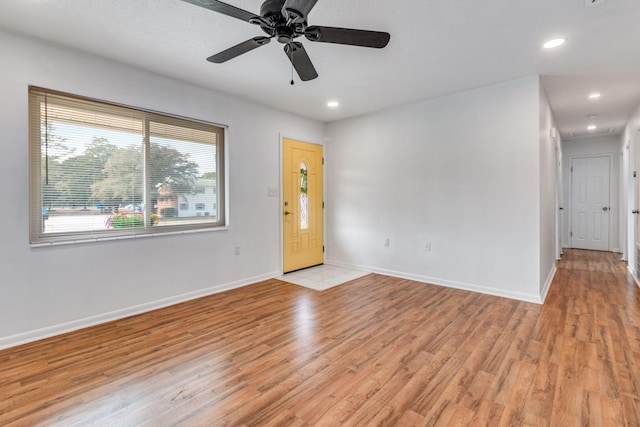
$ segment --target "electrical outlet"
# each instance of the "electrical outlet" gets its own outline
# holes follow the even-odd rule
[[[240,246],[238,245],[237,244],[234,248],[234,254],[236,255],[240,255]]]
[[[389,238],[385,238],[384,242],[384,246],[387,247],[391,246],[390,245],[390,240]]]
[[[424,245],[424,251],[426,252],[430,252],[431,250],[431,244],[430,242],[426,242]]]

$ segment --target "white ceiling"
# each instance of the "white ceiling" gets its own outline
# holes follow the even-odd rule
[[[343,119],[398,105],[441,96],[536,74],[543,76],[543,82],[562,135],[584,131],[589,122],[620,132],[633,110],[640,102],[640,0],[499,0],[481,1],[459,0],[320,0],[309,15],[309,24],[385,31],[391,33],[391,43],[383,50],[318,43],[302,40],[319,74],[317,80],[290,85],[291,67],[279,43],[273,42],[224,64],[210,64],[204,58],[262,33],[257,26],[178,0],[1,0],[0,5],[0,29],[46,40],[227,93],[325,122]],[[229,4],[259,14],[261,0],[226,0]],[[565,45],[554,50],[542,50],[542,42],[559,36],[569,38]],[[603,94],[599,101],[588,101],[587,94],[597,90]],[[342,105],[334,111],[326,107],[326,101],[339,100]],[[586,119],[589,114],[598,114],[596,119]]]

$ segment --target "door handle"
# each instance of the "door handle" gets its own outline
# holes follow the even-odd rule
[[[606,206],[601,209],[604,211],[608,211],[609,209],[609,207],[606,207]]]
[[[632,214],[640,214],[640,210],[636,209],[634,209],[633,211],[632,209]]]
[[[289,211],[285,211],[283,212],[285,216],[288,215],[290,215],[294,213]]]

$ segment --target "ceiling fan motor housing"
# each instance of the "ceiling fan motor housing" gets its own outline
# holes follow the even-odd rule
[[[306,20],[302,21],[295,19],[288,20],[283,16],[282,11],[286,0],[267,0],[262,4],[260,12],[261,18],[260,25],[264,32],[273,37],[276,37],[279,42],[284,44],[288,44],[295,38],[303,35],[306,29]]]
[[[295,37],[297,37],[293,29],[285,25],[281,25],[276,28],[276,34],[277,40],[281,43],[286,44],[290,43],[293,39]]]

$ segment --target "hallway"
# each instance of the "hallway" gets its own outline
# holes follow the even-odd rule
[[[554,345],[546,347],[540,361],[557,370],[558,381],[555,387],[552,420],[555,425],[573,424],[573,420],[579,419],[581,425],[640,425],[640,376],[638,368],[640,361],[640,292],[617,253],[576,250],[565,250],[549,294],[540,314],[535,340],[543,342],[555,341]]]

